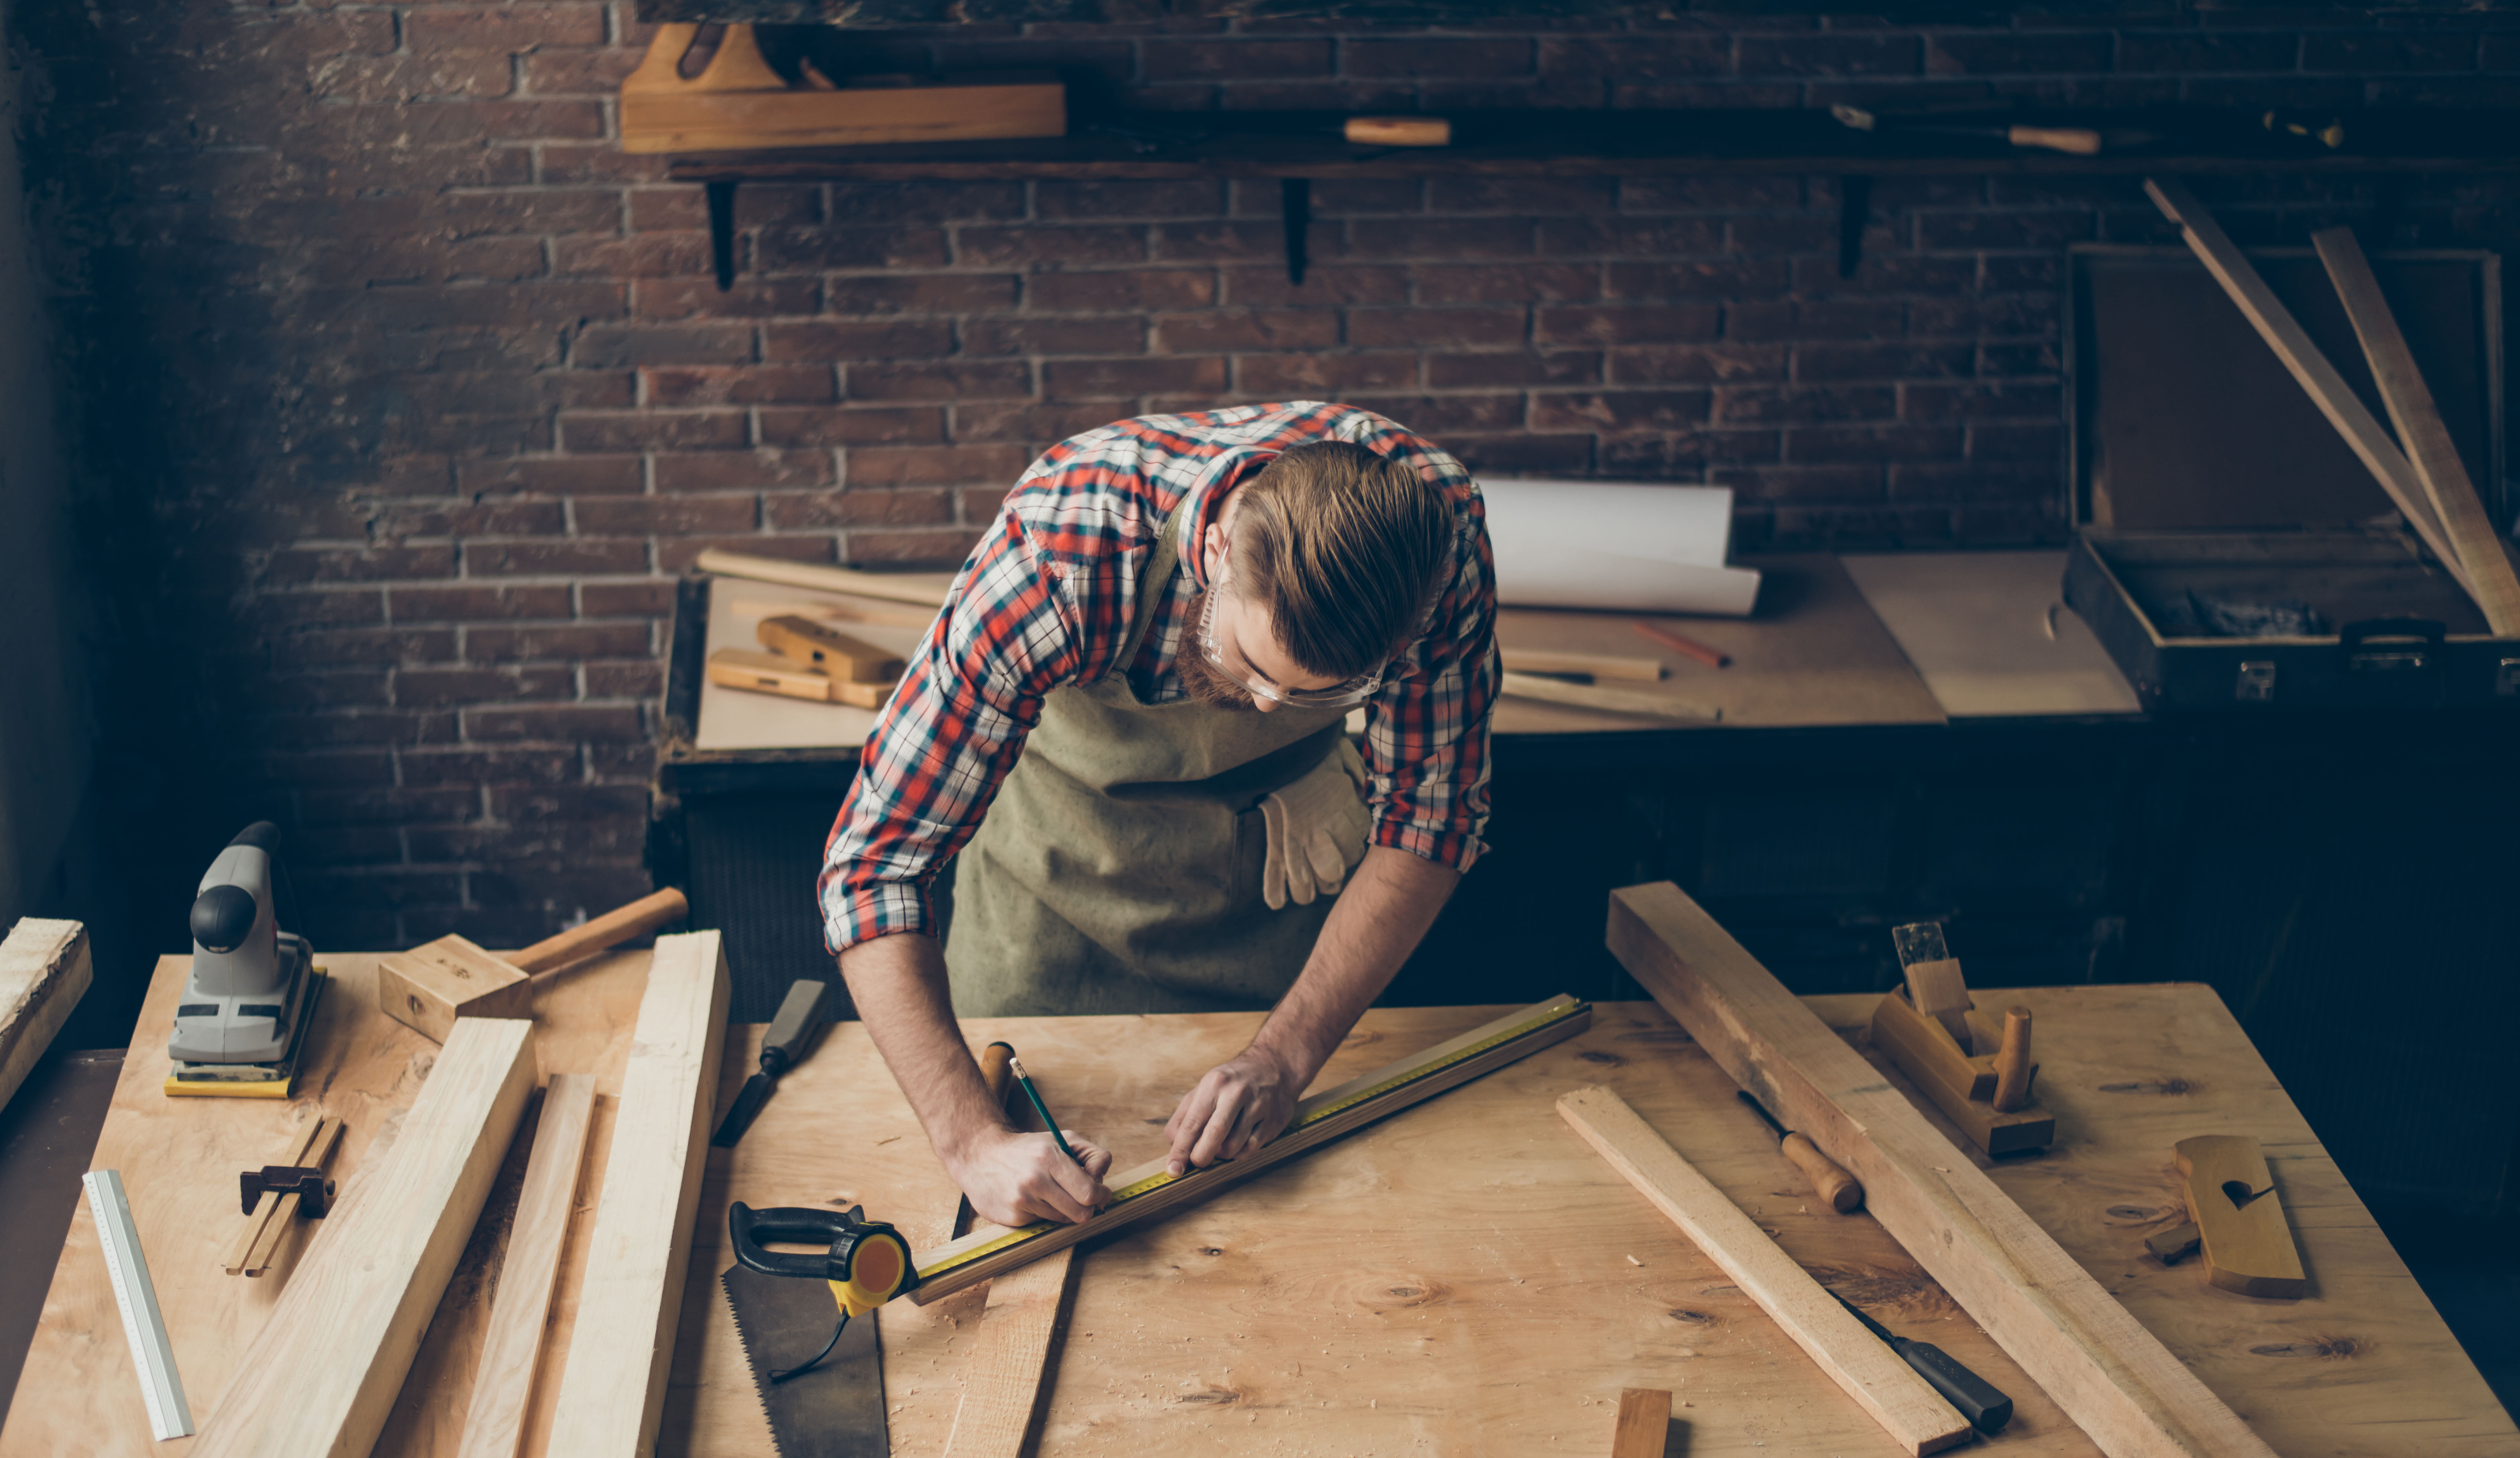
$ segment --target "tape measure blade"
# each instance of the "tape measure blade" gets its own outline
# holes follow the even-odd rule
[[[118,1171],[91,1171],[82,1178],[155,1436],[159,1440],[192,1436],[196,1430]]]

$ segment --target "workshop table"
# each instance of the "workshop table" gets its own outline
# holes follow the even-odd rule
[[[1046,1452],[1601,1453],[1624,1387],[1671,1389],[1691,1456],[1888,1453],[1886,1438],[1713,1264],[1559,1123],[1554,1097],[1596,1082],[1615,1089],[1815,1273],[1905,1333],[1937,1343],[2020,1399],[2006,1450],[2037,1456],[2096,1451],[1868,1216],[1839,1216],[1813,1198],[1721,1073],[1653,1003],[1599,1005],[1590,1031],[1086,1255],[1043,1429]],[[1982,992],[2034,1009],[2041,1035],[2041,1098],[2059,1121],[2054,1149],[1991,1167],[1998,1182],[2282,1454],[2510,1454],[2520,1436],[2220,1000],[2194,984]],[[235,1171],[273,1158],[293,1119],[338,1113],[349,1127],[334,1172],[346,1183],[382,1150],[435,1047],[375,1010],[373,956],[337,954],[294,1104],[163,1098],[163,1039],[186,961],[161,961],[93,1163],[121,1170],[196,1415],[209,1413],[306,1237],[295,1235],[271,1278],[226,1277],[216,1263],[239,1224]],[[720,1291],[727,1204],[864,1204],[924,1244],[943,1232],[957,1198],[860,1024],[838,1024],[792,1072],[738,1150],[711,1150],[658,1450],[708,1454],[768,1452],[764,1421]],[[1015,1042],[1060,1119],[1112,1146],[1122,1167],[1158,1153],[1175,1091],[1243,1044],[1257,1015],[974,1020],[968,1037]],[[0,1444],[0,1455],[182,1453],[152,1441],[89,1216],[74,1219]],[[2170,1146],[2191,1133],[2253,1132],[2264,1142],[2314,1286],[2306,1301],[2264,1301],[2211,1290],[2196,1263],[2162,1267],[2140,1242],[2182,1218]],[[537,981],[540,1069],[596,1074],[603,1095],[546,1351],[564,1352],[646,953],[626,951]],[[452,1452],[529,1139],[520,1133],[376,1451],[384,1455]],[[880,1313],[895,1451],[939,1452],[959,1399],[957,1365],[986,1300],[979,1291]],[[1341,1081],[1490,1019],[1500,1008],[1372,1010],[1323,1074]],[[730,1028],[718,1108],[753,1065],[761,1027]],[[1873,998],[1830,995],[1807,1001],[1859,1043]],[[546,1450],[553,1388],[538,1388],[524,1451]]]

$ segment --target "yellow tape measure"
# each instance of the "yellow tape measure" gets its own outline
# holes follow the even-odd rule
[[[1367,1102],[1457,1067],[1496,1047],[1588,1011],[1590,1004],[1571,998],[1567,1003],[1514,1025],[1422,1068],[1385,1080],[1328,1104],[1300,1112],[1280,1137],[1314,1126]],[[918,1272],[923,1283],[998,1253],[1066,1227],[1058,1222],[1040,1221],[1012,1230]],[[1169,1184],[1205,1172],[1194,1170],[1182,1176],[1160,1171],[1115,1190],[1111,1210]]]

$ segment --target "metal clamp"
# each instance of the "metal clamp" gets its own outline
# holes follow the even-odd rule
[[[2418,672],[2433,666],[2447,637],[2447,625],[2437,620],[2409,618],[2373,618],[2344,625],[2339,632],[2339,646],[2352,672]]]
[[[268,1193],[282,1197],[292,1194],[300,1196],[299,1216],[318,1219],[328,1214],[335,1185],[317,1169],[305,1167],[267,1166],[257,1171],[244,1171],[240,1174],[243,1214],[251,1215],[261,1195]]]

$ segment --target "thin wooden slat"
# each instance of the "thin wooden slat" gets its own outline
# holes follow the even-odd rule
[[[562,1074],[551,1077],[510,1236],[458,1448],[458,1458],[514,1458],[519,1449],[527,1405],[536,1380],[565,1235],[578,1191],[593,1114],[596,1082],[591,1076]]]
[[[1045,1223],[1025,1227],[1023,1239],[971,1259],[981,1248],[996,1246],[1016,1231],[983,1223],[967,1236],[915,1257],[923,1281],[913,1297],[923,1304],[1085,1240],[1194,1202],[1257,1174],[1282,1161],[1581,1032],[1591,1024],[1591,1006],[1562,994],[1300,1102],[1289,1129],[1256,1153],[1172,1178],[1166,1176],[1167,1158],[1154,1159],[1106,1181],[1121,1202],[1075,1225]],[[1449,1061],[1485,1042],[1492,1045],[1458,1062]],[[1396,1084],[1387,1091],[1365,1096],[1385,1084]]]
[[[362,1458],[376,1442],[521,1117],[535,1076],[532,1024],[519,1020],[461,1019],[450,1032],[382,1165],[351,1187],[317,1235],[191,1448],[191,1458]]]
[[[268,1272],[276,1260],[279,1248],[296,1222],[303,1197],[293,1192],[280,1197],[244,1261],[242,1274],[257,1278]],[[296,1162],[306,1167],[323,1170],[338,1145],[342,1131],[341,1120],[329,1117],[319,1121],[312,1137]]]
[[[2334,228],[2314,233],[2313,241],[2352,323],[2400,443],[2469,577],[2490,629],[2498,636],[2520,636],[2520,581],[2486,511],[2429,388],[2373,272],[2350,228]]]
[[[1673,1394],[1667,1391],[1628,1389],[1622,1390],[1610,1458],[1666,1458]]]
[[[244,1275],[250,1256],[261,1241],[283,1197],[266,1191],[257,1200],[253,1211],[245,1216],[244,1226],[223,1264],[226,1274]],[[277,1163],[284,1166],[301,1166],[326,1121],[322,1116],[301,1125]]]
[[[86,929],[79,921],[27,917],[16,923],[0,946],[0,1107],[5,1105],[47,1048],[92,981],[92,961]]]
[[[870,573],[847,568],[768,558],[717,549],[707,549],[695,559],[699,570],[713,574],[916,604],[933,609],[941,607],[949,594],[954,575],[937,573]]]
[[[1657,682],[1665,677],[1663,663],[1652,658],[1519,647],[1508,644],[1499,645],[1504,668],[1509,672],[1539,674],[1586,674],[1597,680]]]
[[[1070,1247],[992,1279],[980,1327],[961,1367],[963,1392],[944,1452],[946,1458],[1020,1458],[1047,1383],[1049,1355],[1073,1291],[1077,1252]]]
[[[1555,1107],[1568,1125],[1711,1258],[1911,1458],[1941,1451],[1967,1439],[1973,1430],[1916,1372],[1861,1325],[1836,1300],[1611,1090],[1595,1085],[1560,1096]]]
[[[1500,692],[1508,696],[1606,712],[1684,722],[1716,722],[1722,718],[1720,709],[1655,691],[1605,686],[1598,684],[1579,684],[1508,670],[1500,675]]]
[[[627,1061],[564,1370],[561,1378],[549,1451],[556,1458],[631,1458],[653,1450],[688,1266],[727,1017],[729,975],[717,931],[657,938]]]
[[[1864,1182],[1870,1214],[2110,1458],[2272,1458],[2272,1450],[1971,1162],[1675,885],[1665,882],[1612,892],[1608,945],[1627,969],[1721,1067],[1789,1127],[1808,1132]]]
[[[2473,597],[2476,589],[2407,458],[2212,216],[2183,186],[2174,180],[2146,178],[2144,187],[2162,212],[2181,227],[2189,246],[2403,512],[2446,569]]]

